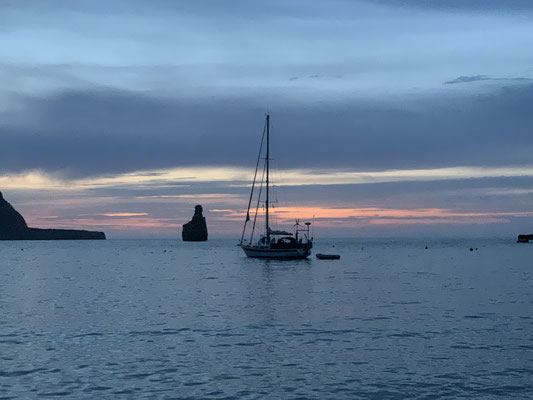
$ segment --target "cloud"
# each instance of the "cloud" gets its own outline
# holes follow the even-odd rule
[[[348,98],[324,101],[314,98],[287,97],[284,91],[256,91],[255,96],[242,94],[193,98],[168,97],[150,93],[104,89],[63,92],[53,95],[27,97],[21,98],[17,109],[4,112],[0,124],[0,156],[4,173],[15,173],[27,170],[41,170],[69,177],[82,177],[183,167],[249,167],[255,164],[256,151],[263,127],[265,110],[272,110],[272,142],[275,166],[282,169],[291,168],[374,170],[438,168],[459,165],[502,165],[530,163],[533,149],[533,114],[529,111],[533,99],[533,84],[521,83],[493,89],[483,94],[438,93],[379,100]]]
[[[529,11],[533,11],[533,4],[528,0],[441,0],[437,1],[427,0],[378,0],[379,3],[392,6],[413,8],[459,12],[503,12],[507,13]]]
[[[486,75],[476,75],[472,76],[460,76],[454,79],[443,82],[443,84],[450,84],[467,83],[481,81],[515,81],[522,82],[531,81],[531,78],[523,77],[501,78],[490,77]]]
[[[310,207],[277,207],[274,211],[278,219],[287,223],[304,216],[308,219],[314,218],[318,220],[325,220],[342,221],[350,218],[355,219],[376,221],[381,219],[392,220],[399,222],[404,219],[408,219],[412,220],[419,219],[426,223],[434,218],[438,223],[447,218],[465,218],[469,221],[478,218],[482,220],[487,217],[533,217],[533,211],[497,212],[458,212],[447,209],[417,209],[379,208],[375,207],[361,208]],[[241,220],[246,216],[246,212],[236,212],[229,210],[215,210],[218,211],[225,211],[229,213],[231,217],[236,217]]]
[[[123,174],[109,175],[75,179],[60,178],[37,171],[25,174],[0,175],[0,187],[11,190],[38,190],[53,189],[69,192],[83,190],[108,189],[147,189],[152,191],[168,188],[187,188],[194,184],[219,182],[233,188],[250,188],[253,170],[249,168],[207,167],[189,168],[191,167],[151,171],[137,171]],[[335,185],[353,185],[373,183],[402,182],[426,182],[503,177],[533,177],[533,165],[484,167],[472,166],[426,169],[367,171],[357,171],[329,169],[289,169],[276,173],[275,186],[280,187],[286,186]],[[234,198],[235,194],[223,193],[168,194],[135,196],[139,199],[195,199],[206,200],[215,199],[219,201],[223,198]]]
[[[216,0],[205,0],[200,2],[192,0],[184,0],[177,2],[170,0],[153,0],[148,4],[141,0],[116,0],[111,3],[101,0],[96,0],[89,2],[76,2],[60,0],[48,0],[45,5],[37,4],[30,0],[18,0],[1,5],[6,10],[15,10],[28,12],[45,13],[70,12],[84,14],[108,15],[171,14],[182,14],[220,19],[232,19],[237,18],[254,19],[289,17],[298,17],[315,18],[333,15],[341,17],[352,17],[357,10],[374,7],[378,4],[385,6],[404,7],[435,10],[462,11],[486,11],[497,12],[528,11],[533,9],[530,0],[441,0],[437,1],[423,0],[333,0],[325,7],[323,3],[318,1],[289,0],[291,1],[273,0],[266,2],[252,2],[244,0],[235,0],[230,3],[222,3]]]
[[[388,176],[380,174],[375,177],[388,180],[379,184],[379,179],[367,179],[354,184],[353,176],[341,174],[344,184],[333,184],[340,177],[318,174],[321,184],[289,186],[275,186],[271,194],[275,201],[274,217],[280,225],[291,225],[293,218],[310,218],[315,215],[320,235],[410,235],[435,234],[435,229],[427,231],[425,227],[438,226],[439,234],[494,235],[513,235],[518,231],[528,231],[533,219],[529,214],[531,210],[533,175],[519,172],[519,168],[498,172],[512,176],[489,177],[495,172],[481,170],[473,171],[477,177],[457,179],[458,175],[443,171],[426,172],[404,171]],[[104,229],[109,237],[175,237],[181,225],[189,220],[196,204],[203,204],[211,235],[237,235],[241,229],[250,188],[246,186],[234,186],[232,182],[210,181],[207,173],[205,179],[182,186],[160,186],[161,182],[152,186],[143,182],[137,185],[132,181],[125,186],[120,184],[121,180],[105,180],[106,185],[80,186],[77,181],[65,182],[63,188],[44,186],[40,188],[12,188],[4,191],[4,196],[36,227],[68,227],[84,229]],[[133,214],[127,217],[109,217],[104,214],[116,214]],[[420,231],[408,230],[406,226],[420,226]],[[149,215],[132,216],[140,211]],[[289,176],[290,182],[299,176]],[[410,180],[401,180],[410,174]],[[412,178],[417,174],[424,179]],[[468,228],[469,223],[477,228]],[[144,174],[153,177],[157,174]]]
[[[474,76],[461,76],[451,80],[443,82],[443,84],[455,84],[460,83],[471,82],[482,81],[491,80],[491,78],[490,78],[485,75],[476,75]]]
[[[100,214],[107,217],[129,217],[142,216],[146,216],[150,214],[146,213],[138,213],[120,212],[117,212],[113,213],[108,213]]]
[[[23,70],[23,64],[35,64],[38,68],[30,85],[40,87],[49,85],[45,70],[50,65],[74,66],[83,72],[78,76],[68,71],[72,85],[82,85],[84,80],[97,80],[99,84],[137,90],[141,86],[150,91],[155,86],[170,86],[171,90],[181,91],[193,81],[204,89],[209,86],[218,88],[297,85],[286,77],[316,75],[327,76],[343,75],[342,82],[336,82],[336,89],[375,94],[377,90],[395,93],[399,90],[434,87],[448,76],[455,76],[483,65],[488,75],[505,71],[521,71],[530,66],[529,54],[531,27],[527,18],[517,18],[501,12],[481,17],[466,12],[443,16],[432,11],[440,1],[411,2],[419,7],[415,11],[390,5],[410,2],[386,2],[333,0],[327,3],[316,1],[235,1],[228,4],[215,1],[147,1],[133,0],[74,2],[52,0],[42,4],[22,0],[1,3],[0,26],[3,33],[0,38],[0,61]],[[335,79],[301,79],[298,84],[303,85],[313,81],[321,89],[335,85]],[[91,69],[117,68],[113,73],[90,72]],[[470,5],[483,2],[464,1]],[[13,85],[18,93],[22,86]],[[163,79],[168,72],[172,79]]]

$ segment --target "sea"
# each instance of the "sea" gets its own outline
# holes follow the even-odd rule
[[[346,238],[316,240],[314,252],[308,260],[281,261],[246,258],[235,240],[215,239],[198,244],[176,240],[30,241],[0,242],[0,399],[391,399],[533,399],[533,244],[515,244],[514,238],[500,239],[423,240]],[[316,260],[316,252],[340,254],[341,260]]]

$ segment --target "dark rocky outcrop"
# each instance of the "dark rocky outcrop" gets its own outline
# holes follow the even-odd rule
[[[11,235],[16,237],[24,235],[27,231],[28,227],[24,219],[21,214],[16,211],[3,197],[2,193],[0,191],[0,238]]]
[[[48,229],[29,228],[26,222],[20,213],[17,212],[3,197],[0,191],[0,240],[101,240],[106,238],[104,232],[99,232],[80,230]]]
[[[183,241],[207,241],[208,237],[207,227],[205,218],[202,213],[203,213],[203,209],[201,205],[196,205],[194,215],[191,221],[183,225],[182,236]]]
[[[28,228],[28,234],[26,240],[105,240],[106,238],[104,232],[94,231],[81,230],[59,229],[50,229]]]
[[[528,243],[531,241],[533,241],[533,234],[521,234],[519,235],[518,236],[517,243]]]

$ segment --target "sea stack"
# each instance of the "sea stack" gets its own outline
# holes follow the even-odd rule
[[[12,205],[4,199],[0,191],[0,240],[104,240],[106,235],[102,232],[97,232],[81,230],[47,229],[29,228],[22,215],[14,209]]]
[[[183,225],[182,236],[183,241],[207,241],[208,237],[207,227],[205,218],[203,215],[203,209],[201,205],[196,205],[194,215],[191,221]]]

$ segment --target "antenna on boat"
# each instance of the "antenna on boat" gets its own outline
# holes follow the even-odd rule
[[[300,226],[300,221],[299,219],[295,219],[295,224],[292,226],[295,227],[295,235],[296,241],[298,241],[299,235],[299,228],[301,225]]]

